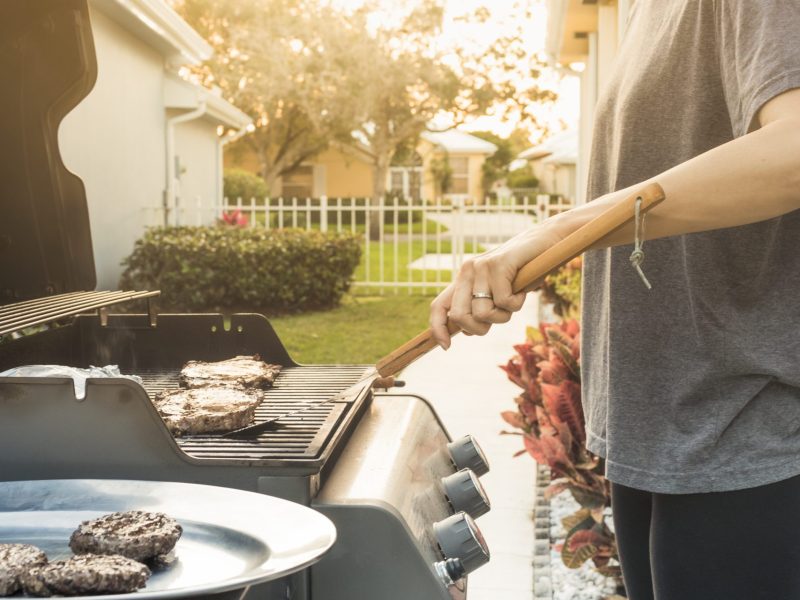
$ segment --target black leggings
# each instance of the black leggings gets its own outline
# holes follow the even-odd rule
[[[652,493],[612,484],[612,502],[614,522],[625,583],[630,600],[800,600],[800,475],[781,482],[750,489],[729,492],[676,495]]]

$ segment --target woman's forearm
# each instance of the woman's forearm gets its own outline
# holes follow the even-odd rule
[[[773,218],[800,208],[800,116],[778,119],[749,134],[722,145],[666,171],[647,181],[613,193],[545,221],[544,226],[558,237],[564,237],[608,208],[649,183],[658,182],[665,191],[666,200],[648,213],[646,235],[648,239],[744,225]],[[631,243],[633,239],[633,226],[629,225],[605,239],[596,247],[606,247]]]

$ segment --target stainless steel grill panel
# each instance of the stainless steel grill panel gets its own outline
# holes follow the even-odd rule
[[[292,459],[314,459],[319,457],[335,428],[352,407],[350,403],[330,403],[316,405],[357,382],[367,368],[359,365],[286,366],[278,376],[272,388],[265,391],[265,399],[256,411],[256,423],[307,407],[312,407],[301,413],[285,417],[276,422],[277,427],[250,440],[230,439],[212,435],[177,438],[177,442],[183,451],[196,458],[207,458],[241,460]],[[137,372],[151,398],[159,392],[179,388],[179,370],[149,370]]]

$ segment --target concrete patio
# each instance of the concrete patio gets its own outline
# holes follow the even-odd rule
[[[513,399],[520,391],[497,366],[506,362],[513,353],[513,345],[524,341],[526,326],[537,324],[538,294],[532,294],[523,309],[507,324],[493,328],[486,337],[458,336],[449,351],[435,350],[409,367],[401,376],[407,383],[406,392],[422,395],[433,403],[453,438],[469,433],[477,438],[486,453],[492,470],[481,479],[492,503],[492,510],[477,520],[491,551],[491,562],[469,577],[469,600],[532,600],[533,593],[534,524],[532,518],[535,496],[536,465],[529,456],[512,457],[522,446],[519,436],[499,436],[501,430],[510,429],[500,417],[500,412],[514,407]]]

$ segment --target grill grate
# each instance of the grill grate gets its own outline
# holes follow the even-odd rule
[[[178,444],[184,452],[196,458],[230,459],[235,460],[314,459],[319,457],[336,427],[352,407],[349,403],[337,403],[327,402],[300,414],[292,415],[279,420],[280,427],[247,440],[225,438],[213,435],[176,438]],[[307,366],[285,367],[278,376],[272,388],[266,390],[264,402],[256,409],[255,424],[330,399],[335,394],[355,384],[363,374],[367,367],[356,365],[340,365],[320,366]],[[161,391],[179,388],[179,370],[152,370],[137,372],[151,397]]]

